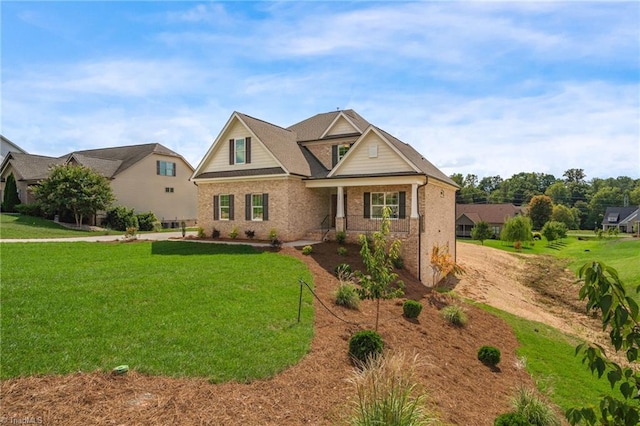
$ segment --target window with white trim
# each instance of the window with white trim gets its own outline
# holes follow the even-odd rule
[[[245,164],[246,160],[246,141],[243,137],[239,139],[235,139],[235,164]]]
[[[382,218],[382,214],[385,207],[389,207],[391,209],[391,213],[390,218],[399,218],[399,192],[371,192],[371,218]]]
[[[262,221],[264,217],[264,211],[263,194],[251,194],[251,220],[256,221]]]
[[[218,199],[219,209],[219,220],[230,220],[230,208],[231,210],[230,195],[228,194],[221,194]]]

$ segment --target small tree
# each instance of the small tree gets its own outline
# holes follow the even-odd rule
[[[528,213],[530,218],[532,222],[533,228],[537,230],[541,229],[544,224],[550,219],[553,209],[552,201],[550,197],[546,195],[538,195],[531,198],[528,207]]]
[[[518,215],[506,221],[501,232],[501,240],[509,242],[524,241],[524,242],[532,240],[532,226],[530,218]]]
[[[77,225],[81,225],[84,218],[94,214],[98,211],[106,209],[114,199],[109,182],[106,178],[87,167],[68,164],[70,165],[57,165],[52,168],[49,177],[43,180],[33,190],[37,200],[46,212],[52,214],[59,214],[66,210],[71,210],[74,216]]]
[[[472,239],[481,241],[482,246],[484,241],[485,240],[490,238],[493,236],[493,232],[489,225],[486,221],[479,221],[474,226],[471,231],[471,235]]]
[[[10,174],[6,180],[3,196],[1,210],[7,212],[12,212],[16,211],[15,206],[21,203],[18,195],[16,182],[13,174]]]
[[[601,262],[586,263],[579,271],[578,276],[585,281],[579,292],[580,300],[587,299],[587,311],[595,310],[601,312],[603,329],[610,329],[610,339],[615,351],[624,350],[629,366],[622,367],[609,359],[600,345],[582,344],[576,347],[576,354],[581,353],[583,357],[583,363],[587,364],[592,373],[597,372],[599,379],[605,372],[612,389],[618,385],[619,396],[603,396],[597,407],[571,408],[566,413],[566,417],[572,425],[584,422],[589,425],[599,424],[606,425],[638,425],[640,421],[640,404],[637,399],[640,387],[640,373],[636,367],[640,345],[640,322],[638,305],[632,297],[627,295],[625,288],[618,275],[617,271]],[[640,285],[634,290],[640,293]]]
[[[435,288],[439,282],[451,274],[460,274],[464,273],[464,269],[455,263],[449,251],[448,246],[439,246],[438,244],[434,244],[432,248],[430,259],[432,269],[433,285]]]
[[[367,299],[376,300],[376,313],[375,330],[378,330],[380,299],[389,299],[401,296],[403,292],[404,283],[398,280],[398,274],[394,272],[393,262],[400,256],[400,240],[395,240],[389,244],[387,240],[390,229],[390,208],[384,208],[380,231],[373,232],[372,248],[365,235],[360,235],[359,240],[361,247],[360,253],[366,268],[366,275],[359,271],[355,272],[360,284],[358,292],[361,299]]]

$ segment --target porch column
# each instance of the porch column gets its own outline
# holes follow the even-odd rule
[[[411,218],[419,218],[418,210],[418,206],[417,202],[418,198],[418,184],[414,183],[412,184],[411,205]]]
[[[344,190],[342,186],[338,186],[337,189],[337,198],[336,217],[339,218],[344,218]]]

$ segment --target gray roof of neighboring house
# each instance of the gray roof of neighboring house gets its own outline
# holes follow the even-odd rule
[[[2,166],[3,170],[6,163],[10,163],[17,174],[16,179],[20,179],[26,181],[35,181],[46,178],[48,176],[50,167],[54,165],[64,164],[65,160],[65,157],[52,157],[29,154],[14,152],[10,152],[3,161]]]
[[[73,157],[87,161],[86,164],[79,161],[82,164],[93,168],[108,177],[110,177],[122,172],[152,153],[182,158],[179,154],[157,143],[143,144],[117,147],[94,149],[89,150],[75,151],[67,155],[67,158]],[[115,162],[119,162],[118,166],[114,171]],[[111,171],[111,174],[105,174]],[[101,162],[100,160],[107,160]]]
[[[481,220],[491,224],[501,224],[505,222],[505,218],[510,218],[524,213],[524,210],[520,207],[510,204],[456,204],[456,220],[464,215],[476,223]]]
[[[603,218],[602,225],[617,225],[622,221],[626,219],[634,213],[639,208],[636,206],[619,207],[613,206],[615,207],[607,207]]]

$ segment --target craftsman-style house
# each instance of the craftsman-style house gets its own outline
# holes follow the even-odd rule
[[[320,239],[333,236],[335,232],[344,231],[349,241],[355,241],[358,235],[378,230],[383,208],[391,208],[393,237],[403,240],[402,253],[405,267],[422,280],[430,276],[429,255],[433,245],[448,246],[450,253],[455,257],[455,194],[458,186],[412,147],[370,123],[351,109],[317,115],[285,128],[237,112],[233,113],[194,172],[192,179],[198,186],[198,223],[209,236],[215,228],[225,237],[235,228],[241,236],[247,230],[254,231],[257,238],[265,238],[273,229],[284,242],[310,238]]]

